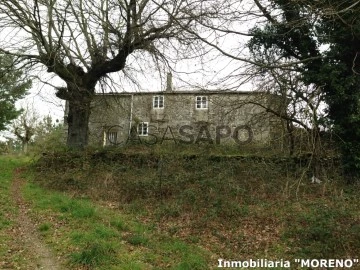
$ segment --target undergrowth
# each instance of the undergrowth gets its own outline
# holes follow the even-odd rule
[[[32,210],[31,214],[40,224],[38,228],[44,238],[62,258],[66,262],[69,269],[77,269],[81,267],[88,269],[166,269],[208,269],[207,259],[209,255],[200,247],[161,235],[157,232],[154,226],[144,225],[133,216],[124,214],[93,203],[86,199],[77,199],[63,193],[52,191],[47,191],[35,184],[29,184],[25,187],[24,194],[26,199],[31,202]],[[179,254],[168,252],[166,250],[180,245]],[[184,268],[181,265],[188,265]]]
[[[240,259],[283,259],[292,260],[296,258],[357,258],[360,253],[360,223],[359,192],[356,186],[349,187],[340,182],[339,167],[334,160],[325,161],[317,172],[317,177],[321,179],[321,185],[309,182],[314,172],[305,159],[291,159],[257,155],[222,155],[158,153],[150,150],[144,152],[126,149],[122,151],[113,150],[88,152],[81,154],[65,153],[44,156],[34,164],[34,183],[49,190],[61,191],[74,197],[73,202],[62,201],[56,196],[43,205],[51,205],[65,221],[71,216],[80,221],[82,229],[87,220],[106,220],[107,228],[100,227],[81,230],[91,232],[79,237],[80,231],[72,232],[70,246],[77,244],[83,248],[71,253],[71,261],[76,264],[101,265],[115,257],[113,264],[128,263],[128,268],[113,268],[118,269],[137,269],[133,261],[141,261],[139,269],[145,269],[151,265],[158,269],[207,269],[216,267],[217,258]],[[104,208],[89,210],[86,205],[91,208],[89,200],[112,209],[111,218],[104,218]],[[127,221],[134,219],[143,224],[140,229]],[[124,243],[133,247],[122,249]],[[108,240],[121,238],[120,242]],[[98,257],[93,254],[103,254]],[[200,248],[197,253],[195,247]]]

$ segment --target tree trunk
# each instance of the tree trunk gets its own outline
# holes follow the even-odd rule
[[[288,120],[286,122],[287,126],[287,130],[289,142],[289,155],[292,156],[293,156],[295,149],[295,144],[294,131],[294,127],[292,122]]]
[[[81,150],[88,145],[88,134],[89,130],[88,126],[90,114],[90,106],[94,96],[95,90],[96,80],[92,83],[86,83],[82,69],[70,64],[67,67],[71,70],[74,77],[72,82],[67,82],[67,87],[63,87],[57,88],[56,96],[67,101],[67,114],[66,121],[68,128],[67,141],[67,145],[70,149],[77,150]]]
[[[83,149],[88,143],[88,125],[90,114],[90,106],[91,100],[68,100],[69,109],[68,114],[67,121],[68,127],[67,146],[72,149],[78,149],[76,150]]]
[[[24,154],[27,154],[28,152],[28,142],[24,141],[22,143],[22,150]]]

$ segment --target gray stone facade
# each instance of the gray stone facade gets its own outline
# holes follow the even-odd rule
[[[245,92],[203,91],[164,91],[160,92],[149,92],[119,93],[97,95],[92,104],[92,111],[89,124],[89,145],[121,145],[133,141],[150,144],[167,142],[180,143],[237,144],[260,143],[265,144],[270,142],[274,132],[278,128],[279,122],[266,112],[266,107],[271,106],[272,96],[263,93]]]

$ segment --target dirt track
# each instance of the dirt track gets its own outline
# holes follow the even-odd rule
[[[11,192],[14,202],[18,209],[17,216],[14,217],[15,221],[15,224],[9,233],[11,234],[13,240],[12,245],[9,250],[9,258],[14,258],[13,253],[17,253],[26,263],[26,268],[20,267],[22,268],[17,267],[13,262],[9,261],[2,265],[6,269],[33,269],[56,270],[62,269],[59,261],[54,255],[51,250],[42,240],[37,230],[37,224],[30,218],[28,213],[30,209],[29,208],[21,194],[22,188],[25,182],[20,176],[20,170],[17,170],[13,179],[11,188]]]

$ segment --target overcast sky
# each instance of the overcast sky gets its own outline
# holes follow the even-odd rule
[[[219,56],[218,52],[216,50],[206,55],[206,59],[201,60],[197,59],[189,61],[175,62],[172,67],[176,71],[173,75],[173,83],[175,90],[210,89],[225,89],[234,85],[238,86],[237,90],[252,90],[252,84],[242,84],[242,72],[239,68],[242,62]],[[160,91],[165,89],[166,85],[166,68],[157,66],[151,66],[151,57],[144,57],[145,62],[141,62],[135,53],[130,55],[127,61],[128,71],[132,71],[137,70],[135,80],[139,83],[137,85],[124,79],[121,72],[112,75],[114,83],[111,87],[111,91],[121,92],[125,91],[129,92],[134,91]],[[45,84],[33,80],[33,86],[29,94],[25,99],[18,102],[17,106],[33,106],[38,113],[44,116],[49,114],[54,120],[58,119],[62,122],[64,111],[64,101],[62,101],[55,96],[54,86],[65,86],[61,80],[50,78],[51,74],[47,73],[44,69],[38,74]],[[222,39],[217,39],[217,46],[229,52],[233,52],[238,56],[247,55],[242,49],[245,42],[244,37],[227,35]],[[248,20],[244,20],[237,24],[236,30],[245,32],[255,23]],[[226,74],[232,74],[233,81],[224,82],[222,79]],[[10,34],[11,42],[17,43],[15,39],[21,37],[18,33],[14,33],[14,39]],[[10,33],[1,31],[2,38]],[[110,87],[106,87],[106,91],[110,91]],[[98,92],[101,85],[97,84]],[[161,71],[162,77],[158,76]],[[211,39],[211,35],[206,37]],[[53,86],[46,84],[51,83]]]

